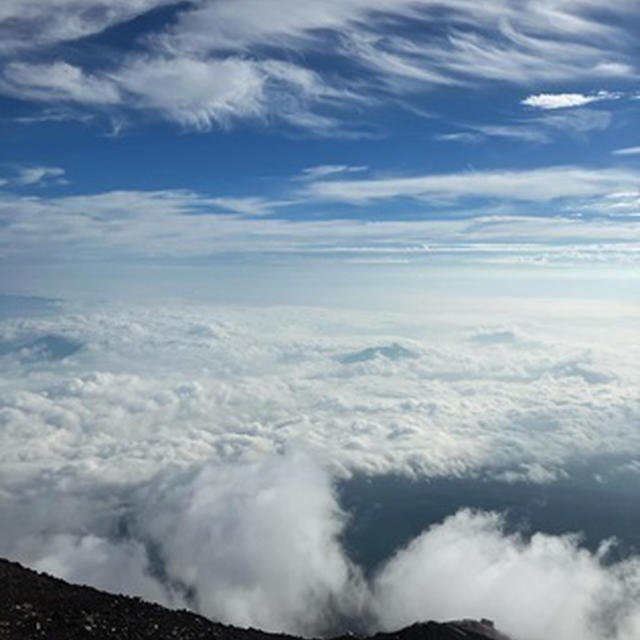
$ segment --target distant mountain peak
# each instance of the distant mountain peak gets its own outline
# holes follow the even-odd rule
[[[394,361],[406,359],[415,359],[419,357],[419,354],[404,347],[396,342],[386,345],[382,345],[370,347],[356,352],[349,353],[339,356],[338,360],[343,364],[353,364],[367,361],[382,357]]]

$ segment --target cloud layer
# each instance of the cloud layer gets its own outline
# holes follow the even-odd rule
[[[362,167],[328,165],[309,169],[304,174],[285,181],[279,197],[255,195],[210,195],[190,190],[124,190],[66,196],[32,196],[0,191],[0,217],[4,230],[0,246],[0,254],[6,261],[31,264],[77,260],[197,256],[245,252],[253,255],[273,253],[360,258],[367,253],[379,258],[391,253],[420,260],[460,263],[466,259],[494,262],[517,260],[539,264],[589,262],[634,263],[637,259],[639,201],[637,194],[638,172],[632,169],[588,169],[564,165],[530,170],[469,171],[395,177],[344,178],[364,172]],[[26,167],[16,179],[24,186],[60,180],[64,170],[51,167]],[[361,208],[385,204],[373,221],[362,217]],[[325,208],[340,206],[340,214],[324,215]]]
[[[601,350],[594,350],[588,330],[573,338],[565,331],[555,336],[521,337],[498,327],[481,331],[460,329],[445,339],[440,328],[429,340],[429,321],[422,332],[406,331],[406,321],[389,316],[388,325],[335,312],[263,311],[259,322],[249,313],[195,309],[183,312],[158,309],[70,316],[55,320],[5,321],[4,463],[17,465],[24,456],[55,467],[67,465],[70,455],[109,473],[115,464],[122,478],[144,479],[157,460],[167,457],[174,460],[251,459],[279,449],[285,441],[312,437],[308,447],[340,468],[376,471],[417,471],[435,474],[467,473],[483,467],[537,463],[554,468],[575,456],[632,451],[638,438],[631,425],[638,410],[633,349],[628,346],[631,335],[619,319],[619,339]],[[57,359],[36,350],[26,358],[23,345],[42,343],[45,335],[51,344],[74,344]],[[360,339],[349,338],[352,326],[359,326]],[[621,312],[612,306],[610,318]]]
[[[504,480],[548,483],[570,471],[575,455],[586,461],[606,453],[631,461],[640,451],[635,425],[639,417],[634,319],[625,322],[619,308],[599,309],[616,329],[601,337],[602,318],[588,321],[581,303],[564,311],[542,302],[534,314],[519,300],[502,326],[487,324],[481,313],[404,316],[295,308],[249,309],[173,306],[150,308],[94,308],[5,320],[2,325],[0,516],[4,524],[0,553],[67,578],[140,595],[174,606],[186,606],[227,622],[309,634],[389,628],[430,617],[490,616],[506,631],[524,640],[577,635],[585,638],[630,640],[638,633],[637,560],[608,564],[606,547],[594,555],[581,548],[578,538],[506,534],[499,515],[463,511],[427,530],[368,580],[346,555],[341,541],[347,517],[334,496],[334,480],[355,472],[470,477],[483,472]],[[23,348],[47,337],[52,345],[72,343],[78,348],[52,355],[33,348],[25,359]],[[583,319],[566,329],[566,317]]]
[[[63,530],[3,539],[3,550],[34,567],[73,580],[142,596],[172,606],[188,606],[215,619],[236,624],[311,635],[398,628],[419,620],[491,616],[502,629],[520,640],[543,640],[549,637],[580,637],[589,640],[632,640],[640,629],[640,610],[637,605],[640,562],[635,557],[612,565],[606,562],[607,543],[595,555],[581,548],[577,537],[535,535],[529,539],[505,533],[500,515],[464,510],[423,532],[367,581],[346,556],[339,540],[345,521],[331,489],[330,476],[306,456],[293,453],[255,465],[207,465],[190,474],[161,473],[150,484],[129,496],[127,528],[118,536],[86,532],[100,527],[99,521],[81,525],[77,511],[68,513]]]

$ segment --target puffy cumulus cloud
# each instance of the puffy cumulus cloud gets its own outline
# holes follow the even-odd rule
[[[54,513],[32,494],[13,501],[2,501],[0,513],[12,521],[3,534],[0,552],[36,568],[68,579],[114,591],[138,595],[171,606],[186,606],[215,619],[239,625],[309,634],[338,632],[353,624],[364,624],[366,588],[359,569],[348,560],[339,542],[346,516],[338,506],[329,474],[304,454],[295,452],[269,458],[258,464],[203,464],[181,471],[163,468],[148,482],[111,495],[96,514],[96,504],[108,496],[108,490],[95,481],[86,485],[75,499],[62,487],[47,490],[47,496],[65,515]]]
[[[4,322],[3,344],[32,344],[54,334],[62,344],[82,347],[62,351],[57,359],[35,350],[26,360],[17,349],[4,349],[2,464],[19,470],[22,461],[33,461],[24,470],[71,468],[90,475],[139,481],[147,478],[161,459],[186,465],[210,459],[254,460],[279,449],[291,439],[299,439],[335,469],[460,475],[488,466],[498,468],[536,462],[551,470],[576,455],[635,451],[639,444],[633,424],[639,412],[633,335],[620,328],[619,339],[597,350],[598,334],[585,330],[550,337],[509,325],[454,332],[429,334],[433,321],[422,319],[425,331],[408,330],[405,322],[391,316],[386,324],[363,316],[299,310],[261,310],[260,321],[249,311],[194,309],[117,310],[49,319],[17,320]]]
[[[346,618],[357,614],[361,603],[361,576],[346,558],[338,541],[346,516],[340,511],[333,493],[329,475],[303,454],[291,453],[256,465],[224,466],[216,465],[206,466],[187,482],[173,482],[166,477],[143,498],[142,507],[136,518],[137,525],[161,550],[167,575],[194,590],[197,609],[212,617],[244,626],[255,625],[275,631],[285,628],[307,634],[343,629]]]
[[[531,95],[522,100],[521,104],[531,107],[549,110],[583,106],[595,102],[618,99],[621,94],[602,90],[592,94],[569,93],[547,94],[539,94]]]
[[[216,59],[201,59],[189,57],[137,58],[114,74],[118,86],[132,97],[136,106],[156,110],[171,120],[200,129],[207,129],[214,125],[228,127],[234,119],[261,118],[277,118],[296,125],[309,108],[306,101],[320,101],[336,93],[314,72],[289,62],[281,61],[257,61],[239,57]],[[319,128],[331,127],[331,119],[317,119]],[[309,120],[307,128],[313,129]]]
[[[500,621],[501,629],[521,640],[540,640],[544,638],[631,639],[640,632],[640,611],[635,604],[638,597],[640,563],[636,558],[609,567],[602,561],[608,549],[606,542],[595,555],[580,548],[576,536],[551,536],[536,534],[526,541],[518,535],[505,535],[500,517],[491,513],[475,513],[464,510],[431,528],[398,553],[379,573],[374,584],[375,609],[381,616],[385,627],[392,628],[407,624],[417,619],[441,616],[448,618],[488,616]]]
[[[213,618],[232,623],[306,634],[332,634],[354,629],[365,631],[393,628],[431,618],[491,617],[516,639],[541,640],[551,637],[579,637],[588,640],[632,640],[640,630],[639,587],[640,561],[634,557],[612,564],[606,560],[610,542],[604,542],[595,554],[580,547],[578,536],[562,536],[506,534],[499,515],[464,510],[423,532],[367,580],[347,556],[339,541],[345,522],[325,470],[303,454],[291,453],[253,465],[206,465],[181,473],[163,472],[128,495],[127,526],[108,539],[90,531],[100,526],[95,520],[79,534],[78,516],[66,518],[61,531],[11,537],[3,534],[3,551],[37,568],[76,581],[142,596],[172,606],[187,606]]]
[[[84,346],[59,358],[22,359],[11,350],[1,355],[0,408],[0,553],[70,579],[144,596],[172,606],[189,606],[212,617],[236,623],[309,634],[383,628],[430,617],[488,616],[523,640],[570,636],[632,640],[638,629],[636,560],[607,566],[605,553],[591,555],[573,538],[535,536],[530,540],[504,533],[498,516],[463,512],[428,530],[367,581],[341,545],[348,516],[338,505],[333,481],[357,471],[434,476],[471,476],[486,472],[507,481],[551,482],[570,471],[570,460],[609,453],[633,458],[640,450],[636,426],[639,415],[635,316],[627,325],[614,307],[605,316],[616,330],[600,335],[601,320],[561,329],[551,323],[552,308],[544,304],[536,315],[519,302],[519,311],[498,326],[470,314],[426,318],[297,308],[248,310],[204,307],[123,308],[115,306],[3,321],[3,344],[54,334]]]
[[[230,59],[206,62],[194,59],[174,59],[137,60],[129,67],[121,70],[118,84],[138,98],[144,106],[161,111],[168,117],[181,123],[199,128],[208,128],[212,122],[224,123],[232,116],[259,116],[262,111],[261,102],[264,85],[263,78],[254,65],[245,61]]]
[[[20,542],[19,549],[12,551],[25,562],[38,571],[43,571],[70,581],[90,585],[97,588],[113,592],[139,596],[169,606],[175,606],[184,604],[179,595],[174,595],[150,573],[148,556],[144,547],[140,542],[131,540],[114,542],[94,535],[68,534],[41,535],[37,536],[30,536]]]

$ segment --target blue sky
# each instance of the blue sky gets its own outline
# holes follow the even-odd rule
[[[613,0],[604,8],[592,0],[494,0],[480,4],[465,0],[331,0],[203,0],[199,2],[72,0],[7,0],[0,11],[0,223],[4,229],[0,247],[3,263],[15,274],[19,265],[156,260],[166,265],[176,260],[287,257],[382,263],[517,265],[637,265],[640,215],[639,53],[636,39],[640,10],[633,0]]]

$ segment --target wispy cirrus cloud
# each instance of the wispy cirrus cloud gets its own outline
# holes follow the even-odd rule
[[[152,257],[174,258],[229,253],[259,256],[268,254],[347,257],[366,253],[383,255],[418,246],[422,248],[411,258],[452,261],[513,259],[519,255],[532,262],[637,262],[640,256],[636,250],[640,229],[632,217],[638,209],[635,189],[613,189],[633,180],[634,174],[611,174],[566,168],[556,173],[547,172],[520,175],[479,173],[361,181],[330,180],[304,183],[305,197],[299,191],[290,198],[240,197],[209,195],[187,190],[139,191],[117,191],[71,196],[28,197],[10,192],[0,193],[0,220],[3,226],[0,253],[8,263],[73,261],[127,257],[134,260]],[[343,210],[342,216],[292,215],[302,205],[320,211],[329,203],[361,204],[408,196],[423,207],[423,214],[402,219],[395,212],[373,221]],[[510,214],[487,213],[490,209],[463,207],[454,216],[449,213],[455,200],[496,197],[511,198]],[[527,214],[528,206],[534,203],[546,205],[539,215]],[[445,192],[444,202],[448,215],[433,217]],[[579,202],[561,200],[573,193]],[[586,216],[574,216],[576,210],[584,210]],[[619,217],[613,225],[610,216]]]
[[[444,142],[453,142],[476,143],[482,141],[485,137],[480,133],[476,133],[465,131],[455,132],[434,135],[434,139]]]
[[[322,32],[333,31],[342,36],[344,52],[386,76],[446,84],[466,76],[515,80],[515,73],[520,72],[520,79],[563,77],[572,69],[581,75],[593,70],[596,74],[624,72],[624,64],[602,48],[605,42],[613,45],[620,28],[590,16],[591,0],[580,0],[569,5],[559,1],[548,4],[536,2],[525,6],[508,0],[482,5],[462,1],[446,2],[431,0],[392,2],[381,0],[366,3],[356,0],[324,3],[281,1],[280,6],[287,19],[276,19],[270,9],[257,10],[252,2],[241,0],[237,2],[210,3],[181,14],[177,26],[167,34],[169,41],[193,50],[209,50],[215,46],[247,49],[255,44],[317,48],[323,44]],[[377,13],[402,18],[433,21],[448,28],[445,39],[428,32],[427,36],[378,33],[373,19]],[[629,11],[629,2],[619,0],[608,8],[612,15]],[[578,59],[587,64],[579,70]]]
[[[315,198],[352,203],[367,203],[375,200],[405,197],[420,199],[441,196],[454,199],[466,197],[507,199],[516,201],[545,202],[560,198],[603,195],[637,183],[637,176],[635,172],[622,169],[606,169],[598,170],[561,166],[522,171],[483,171],[363,180],[316,181],[306,187],[306,194]]]
[[[61,61],[34,64],[18,62],[7,64],[0,79],[0,88],[8,95],[30,100],[98,106],[102,108],[131,109],[153,113],[190,128],[206,130],[214,126],[226,128],[236,120],[265,120],[275,118],[282,122],[296,125],[301,123],[308,101],[318,101],[335,97],[335,91],[325,84],[314,72],[287,62],[263,62],[236,57],[207,60],[188,57],[156,57],[136,57],[113,72],[88,73],[80,67]],[[306,118],[305,129],[330,129],[337,124],[330,118]]]
[[[560,113],[548,113],[534,118],[510,120],[501,124],[487,124],[469,123],[462,126],[469,130],[436,136],[441,141],[467,142],[474,143],[489,138],[505,138],[524,142],[544,144],[550,143],[565,135],[580,137],[592,132],[604,131],[609,127],[613,119],[611,113],[603,110],[587,109],[576,109]]]
[[[18,174],[15,180],[16,184],[23,185],[32,185],[53,180],[59,181],[64,180],[65,170],[59,167],[33,166],[28,167],[22,167],[18,170]]]
[[[22,187],[35,186],[40,186],[46,184],[66,184],[64,168],[38,165],[30,165],[24,166],[18,165],[11,168],[6,178],[4,178],[2,184],[5,185]]]
[[[0,55],[17,54],[23,51],[34,50],[63,42],[72,41],[99,33],[110,27],[127,21],[156,8],[173,3],[173,0],[57,0],[53,3],[40,0],[30,0],[26,2],[19,0],[4,0],[0,9]]]
[[[232,212],[245,215],[256,216],[266,215],[273,212],[277,207],[288,206],[293,203],[286,200],[271,200],[260,197],[215,197],[208,200],[208,203],[225,211]]]
[[[614,150],[612,153],[615,155],[625,156],[634,155],[640,155],[640,146],[635,147],[628,147]]]
[[[106,106],[119,104],[122,99],[119,89],[113,81],[102,75],[88,73],[78,66],[62,61],[56,61],[51,63],[41,63],[11,62],[4,67],[0,81],[0,89],[5,94],[27,100],[43,101],[48,103],[67,102],[88,105]]]
[[[325,165],[319,165],[311,167],[302,168],[301,174],[298,179],[303,180],[315,180],[321,178],[343,174],[357,173],[365,171],[369,168],[363,165],[358,166],[339,164],[329,164]]]
[[[94,34],[166,4],[163,0],[139,0],[133,4],[92,0],[87,6],[66,0],[54,9],[48,3],[32,0],[26,10],[22,3],[10,2],[0,15],[0,33],[9,32],[18,22],[23,37],[4,39],[5,62],[0,87],[5,94],[32,101],[81,105],[86,109],[128,110],[155,115],[192,128],[228,127],[241,120],[256,120],[264,124],[284,124],[316,133],[344,134],[347,106],[384,104],[390,95],[420,92],[432,87],[500,81],[517,84],[585,78],[630,77],[634,72],[629,51],[629,35],[620,17],[631,11],[628,1],[615,0],[597,20],[591,15],[592,1],[521,4],[511,0],[483,5],[463,1],[421,0],[334,1],[325,3],[284,0],[258,7],[248,0],[207,2],[174,8],[172,21],[155,25],[134,53],[114,48],[109,58],[90,65],[80,57],[44,62],[42,56],[21,57],[25,41],[37,52],[56,42],[71,41]],[[592,94],[537,94],[524,100],[529,105],[546,108],[583,105],[615,96],[611,92]],[[291,46],[302,53],[322,54],[340,64],[340,72],[286,55]],[[395,29],[408,23],[433,25],[431,29]],[[395,20],[378,21],[382,14]]]

